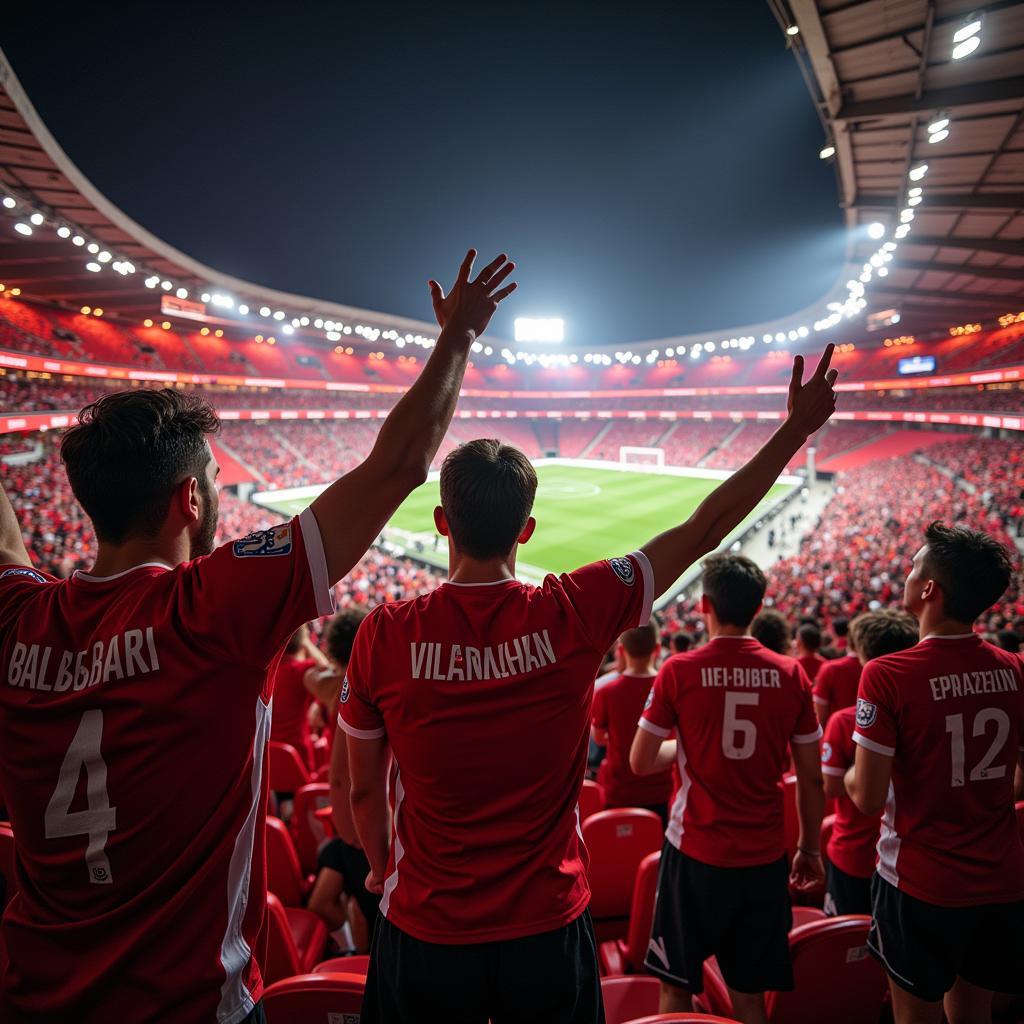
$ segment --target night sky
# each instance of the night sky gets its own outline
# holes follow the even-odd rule
[[[615,343],[739,325],[794,312],[824,295],[839,273],[845,248],[834,171],[816,158],[823,135],[801,75],[764,0],[678,0],[672,3],[448,4],[96,4],[67,9],[44,23],[30,4],[6,10],[0,43],[43,119],[74,162],[107,197],[156,235],[213,268],[277,288],[429,320],[428,275],[447,283],[469,244],[488,254],[505,250],[519,263],[520,290],[496,316],[491,333],[511,338],[513,316],[563,316],[572,344]]]

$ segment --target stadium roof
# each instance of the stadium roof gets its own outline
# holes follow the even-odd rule
[[[850,229],[861,227],[852,253],[857,264],[867,261],[876,246],[867,239],[866,226],[879,220],[891,230],[899,224],[902,210],[913,210],[912,224],[885,275],[870,282],[871,309],[888,305],[902,310],[904,327],[920,330],[994,316],[1024,307],[1024,3],[952,0],[768,0],[790,39],[825,127],[824,147],[832,145],[842,201]],[[928,170],[918,178],[910,173],[925,163]],[[958,43],[966,53],[958,59],[952,55]]]

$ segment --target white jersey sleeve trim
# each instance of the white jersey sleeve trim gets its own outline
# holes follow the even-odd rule
[[[813,703],[820,705],[826,706],[830,704],[830,702],[816,695],[812,695],[812,699]]]
[[[651,618],[655,596],[654,591],[654,578],[653,569],[647,556],[643,551],[637,550],[630,556],[636,559],[640,567],[643,584],[643,602],[637,627],[643,627]]]
[[[819,725],[814,732],[805,734],[795,734],[791,737],[790,742],[799,744],[806,743],[816,742],[821,739],[823,735],[823,731]]]
[[[358,729],[346,722],[339,713],[337,721],[338,726],[348,735],[358,739],[369,740],[377,739],[385,737],[386,733],[384,728],[369,730],[364,730]]]
[[[870,739],[857,731],[855,731],[852,738],[855,742],[871,751],[888,756],[894,756],[896,752],[895,748],[886,746]]]
[[[846,770],[841,768],[823,765],[821,771],[826,775],[840,777],[845,776]]]
[[[310,505],[301,513],[298,518],[311,575],[318,614],[323,617],[333,614],[335,610],[334,590],[329,580],[325,553],[318,523]]]
[[[642,717],[638,722],[638,727],[659,737],[664,739],[671,737],[672,729],[665,729]]]

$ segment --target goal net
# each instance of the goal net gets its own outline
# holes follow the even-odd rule
[[[664,467],[665,463],[665,456],[664,449],[658,448],[627,446],[620,446],[620,463],[624,465],[636,465]]]

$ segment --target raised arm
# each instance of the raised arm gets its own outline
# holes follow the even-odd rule
[[[834,384],[838,372],[828,368],[835,345],[828,344],[814,373],[806,384],[802,383],[803,357],[795,356],[789,390],[787,419],[753,458],[715,489],[686,521],[649,541],[642,549],[649,559],[653,570],[655,595],[661,595],[698,559],[715,549],[764,497],[790,460],[808,438],[828,420],[835,408]]]
[[[6,492],[0,486],[0,564],[31,566],[31,561],[14,511]]]
[[[425,480],[432,461],[449,426],[459,394],[471,345],[483,333],[499,303],[516,288],[515,283],[499,287],[515,267],[504,254],[495,259],[470,282],[475,250],[468,251],[450,294],[446,298],[436,282],[429,282],[436,311],[440,305],[446,315],[442,331],[422,373],[387,417],[366,460],[326,489],[311,505],[323,540],[330,584],[337,582],[353,567],[407,495]]]

